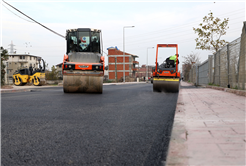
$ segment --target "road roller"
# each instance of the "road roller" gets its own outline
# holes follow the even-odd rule
[[[39,61],[39,67],[37,68],[33,68],[31,65],[29,68],[25,68],[21,69],[18,70],[13,73],[13,79],[14,85],[18,86],[22,86],[28,83],[28,82],[33,84],[35,86],[40,86],[44,84],[45,84],[45,64],[43,59],[42,58],[43,64],[43,68],[40,64],[41,58],[37,61]]]
[[[156,65],[154,70],[153,71],[153,91],[156,92],[172,92],[174,93],[179,92],[180,78],[180,73],[178,70],[178,66],[179,62],[178,57],[179,57],[178,50],[178,45],[176,44],[157,44],[156,57]],[[159,66],[158,59],[158,49],[163,47],[167,48],[168,47],[172,47],[176,48],[176,60],[171,60],[171,58],[167,57],[165,61],[161,64]]]
[[[64,55],[62,68],[63,78],[63,89],[64,93],[76,93],[74,92],[83,93],[102,93],[103,91],[104,64],[104,57],[102,54],[102,39],[101,30],[97,29],[87,28],[79,28],[77,29],[68,29],[66,32],[66,38],[67,48],[66,55]]]

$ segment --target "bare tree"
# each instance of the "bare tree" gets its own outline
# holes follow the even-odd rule
[[[185,81],[188,81],[189,79],[189,73],[191,68],[193,64],[195,64],[199,65],[201,63],[200,60],[199,53],[196,53],[192,52],[186,56],[182,56],[184,59],[183,64],[182,68],[183,66],[183,74]]]
[[[182,56],[184,59],[183,64],[200,64],[201,63],[200,60],[199,53],[196,53],[192,52],[186,56]]]

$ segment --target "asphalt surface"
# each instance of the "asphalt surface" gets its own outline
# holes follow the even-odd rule
[[[33,90],[29,92],[5,93],[1,94],[1,111],[2,115],[1,120],[2,125],[1,132],[2,143],[1,160],[2,166],[21,165],[50,165],[54,166],[69,165],[130,165],[142,165],[147,166],[160,165],[164,165],[171,133],[178,93],[163,93],[153,92],[152,88],[152,84],[130,84],[128,85],[111,85],[103,86],[103,94],[90,94],[74,93],[70,94],[64,93],[62,87],[46,88]]]

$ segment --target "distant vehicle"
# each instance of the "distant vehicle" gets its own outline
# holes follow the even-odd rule
[[[13,73],[13,79],[14,85],[18,86],[22,86],[28,83],[28,82],[31,83],[36,86],[40,86],[44,84],[45,84],[45,64],[43,59],[42,58],[43,63],[43,67],[41,67],[40,63],[40,59],[39,62],[39,68],[35,68],[35,70],[31,65],[29,68],[25,68],[21,69],[18,70]]]
[[[157,44],[156,59],[156,64],[155,69],[153,72],[153,91],[162,92],[160,91],[167,92],[179,92],[180,74],[180,73],[178,70],[178,62],[179,64],[178,57],[179,57],[178,50],[178,45],[176,44]],[[159,65],[158,64],[158,49],[162,47],[172,47],[176,48],[176,62],[175,64],[175,60],[171,60],[167,58],[165,62],[163,64]]]

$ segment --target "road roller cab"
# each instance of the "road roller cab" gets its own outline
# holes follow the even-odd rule
[[[178,57],[179,57],[178,50],[178,45],[176,44],[157,44],[156,57],[156,65],[153,71],[153,91],[162,92],[178,92],[179,90],[180,77],[180,73],[178,70],[178,66],[179,62]],[[172,47],[176,48],[176,60],[171,60],[168,58],[166,59],[164,63],[160,64],[158,62],[158,49],[162,47]]]
[[[98,93],[102,93],[104,70],[104,58],[102,55],[102,53],[101,30],[89,28],[80,28],[76,29],[71,29],[67,30],[66,35],[67,50],[64,56],[62,68],[63,76],[63,89],[65,93],[74,92]]]

